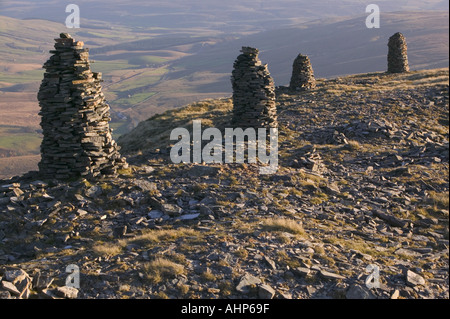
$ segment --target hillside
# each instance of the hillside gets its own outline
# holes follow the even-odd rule
[[[111,28],[111,24],[106,21],[84,19],[84,28],[71,32],[75,38],[83,41],[90,50],[93,70],[103,72],[105,94],[112,111],[112,125],[116,137],[128,132],[138,124],[153,115],[200,100],[224,97],[231,95],[230,76],[232,65],[242,45],[251,45],[260,49],[262,62],[269,64],[269,69],[277,85],[286,85],[289,80],[293,60],[299,52],[310,56],[316,76],[327,78],[350,74],[384,71],[386,67],[387,38],[401,29],[408,41],[410,64],[413,70],[448,67],[448,11],[382,13],[382,28],[369,30],[364,26],[365,16],[352,17],[336,16],[312,21],[317,8],[313,8],[315,13],[307,19],[276,19],[277,25],[261,29],[254,27],[255,20],[242,21],[240,31],[229,32],[216,27],[168,28],[159,28],[149,25],[139,27],[119,24]],[[61,23],[35,19],[21,19],[0,16],[0,102],[0,157],[14,156],[29,155],[38,155],[41,138],[36,93],[43,75],[42,65],[48,57],[52,41],[51,34],[56,35],[61,31]],[[20,171],[0,172],[0,176],[12,175],[26,172]],[[26,140],[26,147],[21,147]]]
[[[342,298],[386,299],[449,298],[448,268],[449,204],[449,70],[444,68],[395,75],[376,72],[318,80],[316,89],[299,94],[292,94],[282,87],[277,88],[280,167],[275,175],[259,175],[258,165],[242,164],[211,165],[173,164],[169,161],[170,133],[174,127],[191,127],[193,119],[202,119],[203,126],[228,127],[231,105],[230,99],[208,100],[153,116],[118,141],[131,166],[116,178],[94,181],[40,181],[35,173],[0,182],[0,275],[6,276],[8,268],[20,269],[33,278],[41,278],[37,289],[21,292],[31,297],[132,298],[277,298],[289,299]],[[68,264],[76,264],[81,270],[80,290],[63,289],[66,276],[65,269]],[[364,283],[370,273],[366,269],[370,265],[379,267],[380,287],[368,289]]]
[[[382,104],[383,100],[379,97],[388,94],[389,98],[405,88],[413,91],[417,89],[434,85],[448,85],[448,68],[442,69],[416,71],[400,75],[389,75],[383,72],[347,76],[329,79],[317,79],[317,88],[313,91],[300,96],[301,100],[290,101],[286,102],[283,98],[285,97],[283,86],[279,87],[278,94],[279,104],[294,108],[302,106],[311,107],[305,101],[311,101],[321,107],[320,112],[336,112],[335,106],[329,111],[326,107],[337,103],[346,105],[347,112],[353,112],[352,118],[341,117],[344,125],[353,118],[365,118],[363,114],[371,109],[367,106],[375,103]],[[157,149],[164,150],[168,148],[171,143],[169,139],[171,130],[177,127],[192,129],[192,120],[202,120],[202,126],[224,128],[231,122],[231,113],[232,105],[230,97],[217,100],[207,100],[195,103],[183,108],[167,111],[161,114],[155,115],[147,120],[140,123],[135,129],[119,138],[118,142],[124,153],[153,152]],[[339,117],[339,114],[321,114],[310,111],[306,120],[307,123],[310,117],[327,119]],[[446,115],[443,109],[441,121],[433,124],[437,129],[443,125],[441,129],[445,131],[444,127],[448,124],[444,119]],[[289,125],[280,130],[288,129],[289,133],[284,133],[291,139],[297,138],[296,134],[290,134],[292,129]],[[394,100],[400,100],[402,105],[409,106],[410,101],[399,98]],[[304,131],[305,126],[300,126],[296,129],[300,132]],[[358,96],[358,100],[354,102],[352,95]],[[284,106],[280,115],[284,115]],[[433,119],[426,119],[427,123]],[[285,115],[287,120],[290,115]],[[333,126],[327,129],[332,130]]]

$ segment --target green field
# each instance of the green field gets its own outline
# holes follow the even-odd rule
[[[134,72],[129,74],[127,78],[116,83],[112,83],[111,85],[108,85],[108,90],[116,93],[125,92],[141,88],[145,88],[149,86],[153,85],[159,81],[163,75],[167,73],[167,68],[158,68],[156,69],[146,69],[134,70]]]
[[[142,55],[144,56],[134,57],[128,60],[128,63],[133,65],[138,65],[157,64],[161,64],[166,62],[169,61],[165,58],[157,56],[146,55]]]
[[[129,97],[125,98],[121,98],[114,101],[114,104],[120,106],[132,106],[140,103],[155,95],[157,93],[155,92],[150,92],[146,93],[140,93],[134,94]]]
[[[133,65],[129,63],[125,60],[103,61],[97,60],[93,60],[95,61],[91,61],[91,67],[92,71],[97,72],[102,72],[104,76],[108,76],[109,73],[115,71],[119,70],[134,69],[138,68],[138,65]]]
[[[5,82],[17,84],[21,84],[25,83],[41,81],[43,77],[44,71],[43,69],[39,69],[37,70],[32,70],[15,73],[13,74],[4,72],[0,72],[0,82]]]
[[[39,154],[40,150],[39,147],[42,139],[41,135],[34,131],[29,129],[17,126],[8,126],[2,125],[0,128],[0,150],[10,152],[10,154],[19,155]]]

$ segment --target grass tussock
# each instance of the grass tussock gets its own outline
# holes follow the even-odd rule
[[[362,146],[358,141],[354,140],[349,140],[347,146],[346,144],[346,148],[352,151],[360,151],[362,148]]]
[[[287,232],[296,235],[301,236],[305,234],[305,232],[303,228],[301,223],[293,219],[283,218],[268,218],[263,220],[262,224],[264,229],[268,231],[283,232]]]
[[[177,229],[155,230],[150,230],[146,232],[131,239],[125,241],[127,245],[129,243],[139,244],[143,245],[151,243],[157,243],[163,241],[173,241],[183,237],[194,237],[198,238],[201,234],[197,231],[192,229],[182,228]]]
[[[188,237],[191,239],[195,238],[200,239],[201,237],[199,232],[191,229],[181,228],[177,229],[155,230],[149,230],[138,236],[128,239],[121,239],[114,243],[99,243],[93,246],[92,249],[94,253],[100,256],[107,256],[111,257],[120,254],[127,245],[132,244],[136,244],[143,247],[150,246],[162,242],[174,241],[180,238]]]
[[[105,244],[98,244],[93,247],[93,249],[94,253],[98,255],[103,257],[110,256],[114,256],[120,254],[122,251],[122,245],[115,243],[107,243]]]
[[[213,274],[210,269],[207,269],[206,271],[201,274],[201,279],[205,282],[213,282],[217,280],[217,279],[216,275]]]
[[[143,269],[145,276],[147,280],[154,284],[160,283],[162,281],[167,279],[174,278],[179,275],[183,274],[185,270],[183,265],[178,264],[174,262],[164,258],[158,258],[154,260],[147,263],[143,265]]]
[[[439,209],[449,209],[449,192],[443,192],[441,193],[433,191],[430,191],[428,194],[429,201],[430,201],[432,205]]]

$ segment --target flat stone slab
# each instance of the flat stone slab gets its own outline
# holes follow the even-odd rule
[[[420,285],[424,286],[426,283],[425,279],[421,276],[409,270],[406,273],[406,282],[408,286],[412,286],[412,287]]]
[[[4,280],[2,280],[1,284],[1,288],[15,295],[19,296],[20,294],[20,292],[14,284],[8,281]]]
[[[341,280],[343,280],[347,278],[338,274],[332,273],[325,270],[321,270],[320,273],[321,276],[326,279]]]

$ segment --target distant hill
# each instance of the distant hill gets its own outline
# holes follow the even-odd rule
[[[181,33],[188,29],[202,29],[215,30],[228,34],[241,34],[245,32],[251,32],[276,29],[316,19],[357,16],[365,13],[366,6],[372,2],[357,0],[342,0],[338,1],[320,0],[313,1],[307,0],[198,0],[172,0],[168,1],[160,0],[145,1],[139,0],[98,0],[94,1],[86,0],[79,0],[75,3],[80,6],[82,28],[91,27],[93,21],[100,21],[107,22],[112,29],[119,25],[123,25],[139,28],[157,28],[172,33],[176,32]],[[0,2],[0,14],[21,19],[40,19],[63,23],[66,17],[65,8],[69,2],[49,0],[24,0],[19,2],[7,1]],[[382,12],[408,11],[422,11],[431,10],[448,11],[449,7],[448,0],[415,0],[401,1],[377,0],[376,3],[380,8]]]
[[[215,46],[207,48],[195,55],[182,58],[174,63],[174,68],[180,68],[181,72],[171,74],[171,78],[178,78],[184,74],[206,72],[230,74],[234,59],[238,56],[241,46],[253,46],[260,49],[260,57],[263,63],[269,63],[269,69],[277,85],[286,85],[290,79],[293,59],[300,53],[308,55],[312,62],[316,77],[329,77],[379,71],[384,71],[387,66],[387,43],[390,36],[397,32],[402,32],[407,39],[409,60],[411,68],[416,70],[421,69],[448,67],[449,63],[449,12],[401,12],[381,14],[381,29],[367,29],[365,25],[365,16],[336,22],[318,21],[289,28],[269,31],[227,42],[220,43]],[[231,90],[230,77],[224,76],[220,85]],[[212,83],[207,84],[211,87]]]

